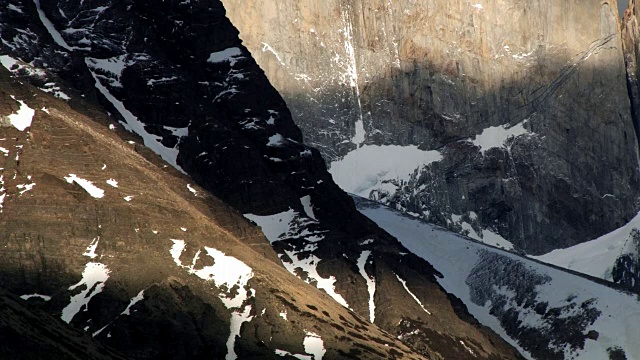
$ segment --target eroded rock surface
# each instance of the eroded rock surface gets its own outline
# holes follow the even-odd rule
[[[386,1],[338,0],[322,1],[256,1],[224,0],[229,16],[240,31],[240,35],[276,88],[283,94],[308,144],[318,148],[329,165],[360,148],[373,145],[417,145],[420,149],[438,151],[443,158],[379,186],[364,186],[365,195],[493,244],[484,233],[498,234],[526,253],[539,254],[598,237],[626,223],[637,213],[639,189],[637,139],[626,82],[626,72],[616,3],[595,0],[487,1]]]

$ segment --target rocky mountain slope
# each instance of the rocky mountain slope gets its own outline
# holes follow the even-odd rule
[[[627,87],[627,74],[636,82],[629,59],[637,59],[637,25],[626,27],[624,45],[615,1],[579,0],[439,1],[332,0],[328,1],[266,1],[224,0],[229,16],[268,77],[285,98],[308,143],[320,149],[337,183],[345,190],[386,203],[482,241],[536,255],[594,239],[627,223],[639,212],[638,191],[637,89]]]
[[[0,358],[11,359],[38,359],[46,356],[57,359],[97,359],[124,360],[124,356],[118,354],[81,331],[70,327],[59,319],[55,318],[44,311],[35,309],[16,296],[0,290],[0,336],[3,340],[0,346]]]
[[[335,185],[317,150],[306,146],[285,104],[243,45],[219,1],[164,1],[153,6],[141,1],[70,1],[48,2],[11,0],[0,6],[0,61],[5,69],[0,69],[2,171],[1,286],[132,358],[273,358],[281,356],[314,358],[451,358],[518,359],[518,352],[470,316],[462,303],[445,292],[435,280],[439,273],[425,260],[410,254],[399,242],[356,211],[353,201]],[[403,344],[398,338],[419,328],[430,336]],[[262,225],[266,238],[246,218]]]
[[[284,269],[261,233],[238,213],[173,169],[135,140],[126,143],[122,138],[130,135],[108,129],[111,119],[97,109],[82,107],[86,114],[75,111],[62,101],[9,79],[3,70],[1,93],[4,124],[2,128],[2,209],[0,227],[2,233],[0,286],[21,297],[25,304],[43,310],[134,359],[169,358],[276,358],[280,354],[300,354],[317,359],[359,357],[420,358],[397,339],[336,303],[327,295],[297,279]],[[44,358],[45,352],[32,358]],[[64,345],[65,337],[57,339]]]

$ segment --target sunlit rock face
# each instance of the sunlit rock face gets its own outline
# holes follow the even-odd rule
[[[491,1],[441,0],[395,1],[256,1],[224,0],[228,15],[240,31],[240,36],[276,88],[283,94],[308,143],[320,149],[336,180],[345,190],[374,198],[494,245],[499,244],[537,254],[595,238],[624,224],[637,212],[638,169],[637,138],[630,109],[617,3],[592,0]],[[419,151],[438,151],[442,158],[429,157],[409,171],[390,165],[381,165],[372,145],[398,145],[415,149],[412,159],[421,156]],[[340,178],[350,178],[350,184],[340,183]],[[404,158],[392,149],[386,153]],[[351,169],[347,177],[341,169]],[[352,166],[344,166],[345,157]]]

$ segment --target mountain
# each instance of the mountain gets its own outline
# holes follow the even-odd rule
[[[403,1],[270,1],[223,0],[248,49],[287,102],[308,143],[320,150],[336,182],[346,191],[385,203],[489,244],[538,256],[556,249],[567,248],[611,232],[629,222],[640,211],[639,192],[637,117],[638,100],[637,63],[637,9],[628,11],[626,30],[622,30],[616,1],[578,0],[501,1],[433,0]]]
[[[419,219],[364,199],[356,199],[359,210],[397,238],[412,252],[433,264],[443,275],[437,280],[449,292],[460,298],[468,308],[472,315],[508,340],[528,358],[537,359],[640,359],[640,348],[637,341],[637,335],[640,331],[638,320],[640,305],[637,295],[613,288],[605,282],[597,283],[578,274],[571,274],[560,268],[552,268],[539,262],[471,240]],[[415,336],[421,336],[419,331]]]
[[[239,39],[220,1],[99,1],[95,0],[46,2],[9,0],[0,7],[0,69],[2,169],[0,287],[80,330],[131,358],[338,358],[520,359],[517,350],[472,317],[458,299],[445,292],[436,280],[439,272],[357,211],[351,198],[334,183],[318,151],[306,145],[286,105]],[[430,335],[402,343],[400,338],[418,329]]]
[[[278,354],[300,354],[316,358],[365,357],[420,358],[398,340],[336,303],[327,295],[297,279],[284,269],[263,235],[237,212],[193,183],[125,132],[109,129],[113,122],[101,109],[86,105],[77,112],[64,102],[7,76],[3,69],[0,88],[4,125],[2,129],[2,212],[0,220],[2,234],[1,287],[20,297],[22,302],[56,317],[59,323],[71,326],[134,359],[161,358],[276,358]],[[62,347],[78,333],[67,339],[61,336],[56,339]],[[31,358],[45,358],[48,354],[42,351]]]

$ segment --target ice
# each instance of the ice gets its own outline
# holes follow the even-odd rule
[[[288,321],[287,315],[287,311],[286,310],[284,311],[279,313],[279,316],[285,320],[286,321]]]
[[[369,318],[371,323],[374,323],[375,319],[375,305],[374,298],[376,287],[375,277],[368,275],[365,269],[365,266],[371,254],[371,251],[367,250],[362,252],[357,262],[360,273],[363,277],[366,280],[369,294],[369,311],[370,315]]]
[[[312,196],[308,195],[301,198],[300,199],[302,205],[307,216],[313,220],[317,220],[314,213],[311,201],[311,197]]]
[[[67,182],[71,184],[75,182],[94,198],[104,198],[104,190],[97,187],[90,181],[81,178],[74,174],[69,174],[69,176],[64,178]]]
[[[111,186],[115,188],[119,187],[118,186],[118,182],[114,179],[112,178],[107,180],[106,179],[106,183]]]
[[[187,184],[187,188],[192,194],[193,192],[193,195],[197,196],[198,194],[197,190],[190,185],[192,184]]]
[[[524,128],[525,120],[511,127],[507,128],[507,125],[491,127],[484,129],[482,133],[476,136],[472,143],[481,149],[478,150],[484,155],[485,152],[491,148],[496,148],[503,147],[508,139],[512,137],[517,137],[523,135],[531,134],[530,131]]]
[[[440,152],[419,150],[417,146],[406,146],[388,145],[384,146],[372,145],[365,145],[347,154],[343,159],[332,162],[329,171],[332,175],[335,182],[345,191],[367,198],[372,190],[391,186],[391,190],[395,192],[396,186],[382,182],[393,180],[408,181],[414,172],[434,162],[440,161],[443,157]]]
[[[39,298],[45,301],[49,301],[51,300],[51,296],[38,294],[37,293],[35,294],[25,295],[21,295],[20,298],[24,300],[28,300],[32,298]]]
[[[229,62],[231,66],[235,65],[238,58],[242,58],[243,56],[241,49],[237,47],[233,47],[220,51],[211,53],[207,61],[211,63]]]
[[[131,196],[126,196],[123,198],[126,202],[130,202],[134,197],[134,196],[129,195]]]
[[[20,100],[16,100],[14,96],[10,96],[20,104],[20,108],[17,112],[12,114],[7,117],[10,122],[14,127],[20,131],[23,131],[27,128],[31,126],[32,121],[35,114],[35,110],[29,107],[27,104]]]
[[[68,290],[73,290],[81,286],[85,286],[86,288],[78,294],[71,297],[70,302],[62,311],[61,319],[69,324],[77,313],[84,308],[86,310],[91,298],[98,294],[102,291],[109,276],[110,271],[105,264],[91,262],[86,265],[82,275],[82,279],[76,284],[68,288]]]

